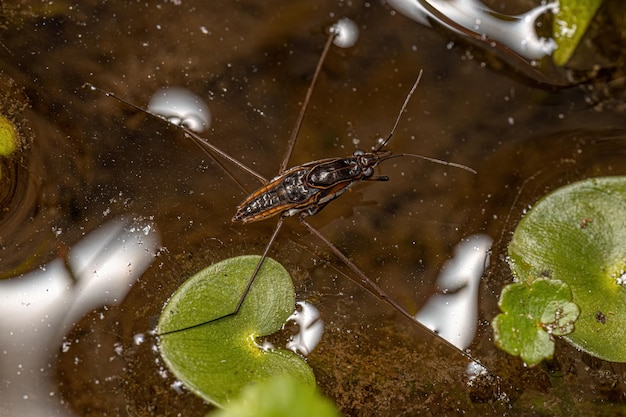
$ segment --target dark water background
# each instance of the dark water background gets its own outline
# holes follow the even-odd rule
[[[182,86],[207,99],[214,121],[205,138],[268,177],[274,176],[325,39],[324,31],[340,17],[350,17],[361,28],[359,42],[351,49],[331,49],[289,166],[325,157],[351,154],[357,138],[364,149],[389,132],[402,102],[421,68],[425,74],[389,147],[395,152],[412,152],[465,164],[477,170],[479,175],[411,159],[396,159],[380,167],[390,182],[361,184],[310,221],[408,310],[416,311],[432,292],[437,273],[462,238],[481,232],[496,240],[479,299],[480,323],[471,354],[503,378],[468,386],[465,357],[403,319],[343,275],[344,268],[296,222],[288,222],[271,254],[292,272],[300,299],[312,300],[321,310],[328,329],[320,347],[309,357],[322,391],[335,400],[346,415],[543,415],[547,414],[616,415],[624,414],[626,370],[623,365],[601,362],[557,340],[556,357],[550,364],[530,369],[494,347],[489,322],[497,313],[497,298],[502,285],[511,280],[504,258],[507,238],[523,210],[550,190],[585,177],[625,174],[626,125],[622,84],[623,46],[609,38],[620,32],[607,26],[607,50],[591,50],[576,63],[584,76],[599,61],[598,80],[562,88],[535,81],[526,67],[513,68],[499,60],[499,52],[463,43],[453,34],[420,26],[378,2],[200,1],[58,3],[2,5],[2,111],[15,121],[25,145],[20,154],[1,168],[14,179],[1,191],[4,213],[0,221],[0,275],[8,278],[35,270],[66,253],[85,236],[112,218],[149,219],[159,230],[162,252],[119,303],[95,310],[64,330],[69,349],[38,339],[50,359],[37,376],[53,386],[49,398],[2,398],[8,414],[31,401],[45,405],[51,414],[102,415],[203,415],[208,407],[188,392],[172,389],[173,377],[164,375],[152,339],[138,346],[132,337],[153,329],[164,302],[186,278],[207,264],[230,256],[261,252],[275,223],[231,225],[234,208],[247,194],[179,132],[83,86],[87,81],[145,107],[153,93],[163,86]],[[20,347],[20,334],[2,334],[2,344]],[[19,384],[8,371],[0,395]],[[258,185],[253,179],[237,173],[250,190]],[[566,74],[557,69],[555,83],[567,82]],[[15,366],[5,354],[3,368]]]

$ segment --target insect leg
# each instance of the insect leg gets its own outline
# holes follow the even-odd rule
[[[320,240],[349,268],[360,278],[358,280],[351,277],[355,282],[378,298],[387,303],[404,316],[415,322],[414,316],[409,313],[392,299],[374,282],[369,278],[341,251],[327,238],[318,230],[305,220],[301,218],[300,221],[310,232]]]
[[[238,313],[253,283],[268,254],[270,249],[276,238],[283,224],[284,219],[281,215],[279,218],[273,233],[268,242],[262,254],[260,259],[255,268],[242,294],[234,311],[226,316],[220,318],[231,316]]]
[[[302,106],[294,127],[291,133],[285,153],[279,169],[279,173],[282,174],[286,169],[294,148],[309,102],[323,64],[333,40],[339,34],[335,28],[331,28],[328,37],[314,73],[312,80],[309,86]]]
[[[180,124],[173,123],[163,116],[134,104],[112,92],[107,91],[90,83],[85,83],[83,86],[102,93],[108,97],[112,98],[126,106],[148,115],[167,124],[169,126],[182,130],[185,136],[190,139],[207,155],[213,160],[238,184],[245,189],[245,188],[215,155],[219,157],[246,172],[257,179],[263,184],[267,183],[266,178],[241,162],[220,149],[185,126]]]
[[[268,242],[261,256],[261,257],[249,279],[247,284],[233,311],[225,315],[200,323],[190,326],[162,333],[158,336],[163,336],[184,331],[195,328],[200,327],[224,318],[236,315],[240,310],[243,303],[253,284],[255,279],[267,256],[271,247],[275,240],[282,226],[284,218],[280,216],[273,233]]]
[[[311,225],[304,219],[300,217],[300,222],[315,236],[325,244],[342,262],[358,276],[358,279],[348,275],[348,277],[382,301],[388,304],[399,313],[410,320],[417,326],[430,334],[434,333],[421,323],[412,315],[386,294],[387,293],[369,278],[340,250],[327,238],[321,232]],[[445,339],[438,337],[439,340],[447,346],[462,354],[469,359],[488,369],[477,360],[472,357],[466,352],[460,349]]]

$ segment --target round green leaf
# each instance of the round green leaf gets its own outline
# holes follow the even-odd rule
[[[209,417],[290,417],[294,416],[305,417],[339,417],[340,415],[333,403],[318,392],[289,378],[277,377],[261,383],[248,386],[243,392],[241,397],[229,404],[225,409],[209,414]]]
[[[545,197],[534,206],[519,223],[509,246],[509,262],[514,275],[518,281],[530,282],[537,277],[547,277],[560,280],[568,284],[572,292],[574,302],[580,309],[581,313],[575,324],[575,330],[564,338],[574,345],[593,355],[606,360],[620,362],[626,361],[626,284],[624,279],[626,267],[626,177],[608,177],[585,180],[559,189]]]
[[[293,284],[287,271],[276,261],[266,258],[240,310],[235,316],[223,317],[234,310],[259,260],[260,256],[243,256],[225,260],[206,268],[189,279],[176,291],[163,310],[157,328],[160,352],[169,369],[192,391],[204,399],[218,406],[223,406],[238,395],[251,382],[279,375],[288,376],[314,389],[315,383],[312,371],[303,359],[291,351],[263,348],[257,344],[256,339],[279,330],[294,310],[295,300]],[[198,326],[211,320],[215,321]]]
[[[533,366],[545,359],[552,358],[554,351],[554,344],[551,335],[562,335],[572,331],[574,322],[579,314],[578,306],[570,302],[572,295],[568,285],[561,281],[546,279],[539,279],[532,282],[526,282],[510,284],[504,287],[499,302],[500,309],[504,312],[496,317],[492,323],[496,345],[507,352],[515,356],[519,355],[528,365]]]
[[[13,123],[6,118],[0,114],[0,156],[8,156],[16,150],[17,146],[17,134]]]

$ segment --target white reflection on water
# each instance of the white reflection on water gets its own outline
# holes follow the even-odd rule
[[[298,309],[290,316],[288,320],[293,320],[299,327],[299,331],[297,335],[292,336],[286,347],[294,352],[298,352],[306,356],[317,346],[321,339],[324,331],[324,324],[320,317],[320,311],[313,305],[306,302],[297,302]]]
[[[63,406],[52,375],[58,351],[69,348],[62,340],[70,327],[87,313],[102,306],[117,304],[122,300],[135,281],[152,262],[160,244],[160,239],[151,222],[117,219],[107,223],[88,235],[69,252],[66,262],[58,258],[36,271],[19,277],[0,281],[0,379],[2,383],[0,391],[0,416],[70,416],[69,411]]]
[[[431,6],[461,26],[475,33],[483,35],[504,45],[527,59],[539,59],[547,55],[551,55],[557,46],[555,41],[538,36],[535,27],[536,21],[541,15],[550,11],[556,11],[558,7],[558,1],[540,5],[521,15],[513,16],[504,15],[488,8],[477,0],[427,0]],[[430,25],[429,19],[433,19],[456,31],[456,29],[441,21],[422,5],[423,0],[388,0],[390,5],[408,17],[424,25]]]
[[[470,345],[474,337],[477,326],[478,296],[480,280],[484,271],[485,266],[488,261],[488,255],[493,239],[485,234],[476,234],[462,240],[455,248],[454,257],[446,262],[440,272],[437,281],[437,294],[433,295],[416,315],[418,321],[463,351]]]
[[[334,38],[333,43],[337,46],[343,48],[349,48],[355,45],[358,40],[359,36],[359,31],[358,27],[355,22],[348,18],[342,18],[335,23],[331,28],[331,30],[336,32],[337,36]]]
[[[148,110],[165,118],[175,125],[181,125],[186,127],[195,132],[202,132],[209,128],[211,123],[211,114],[209,109],[201,97],[184,88],[176,87],[168,87],[157,91],[152,97],[149,103]]]

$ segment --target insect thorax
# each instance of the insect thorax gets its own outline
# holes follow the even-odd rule
[[[363,175],[363,168],[359,162],[358,157],[353,156],[345,158],[338,158],[314,165],[307,176],[307,182],[311,187],[322,188],[333,187],[339,183],[349,181],[357,181],[361,179]]]

